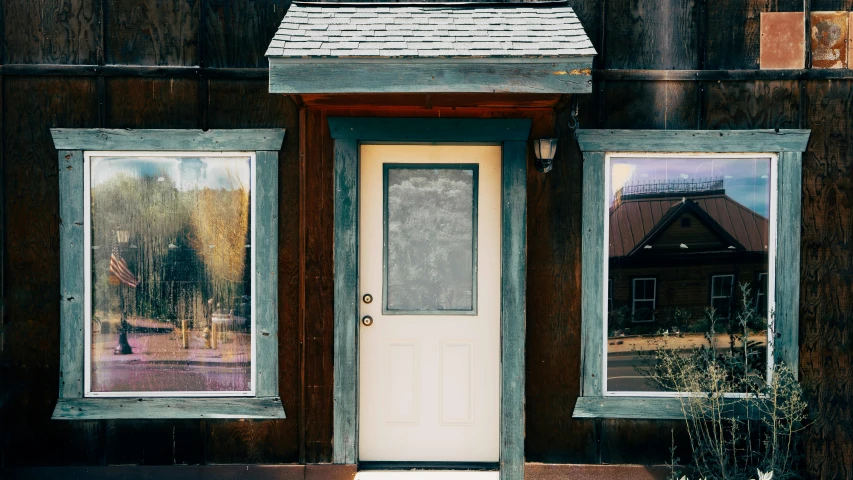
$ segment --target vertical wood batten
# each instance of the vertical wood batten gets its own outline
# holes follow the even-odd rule
[[[778,158],[778,189],[777,238],[775,288],[775,329],[776,335],[774,347],[776,361],[782,361],[789,366],[796,378],[799,368],[799,304],[800,282],[800,249],[802,220],[801,213],[802,179],[802,154],[798,152],[781,152]]]
[[[524,476],[524,420],[526,297],[526,187],[527,177],[526,142],[516,141],[503,142],[502,163],[502,213],[501,318],[502,352],[501,357],[502,381],[509,384],[503,385],[501,399],[501,429],[500,480],[522,480]]]
[[[63,346],[60,355],[60,383],[59,394],[60,398],[77,398],[83,396],[84,330],[84,299],[85,293],[84,262],[84,199],[82,194],[84,186],[83,152],[79,150],[60,150],[58,154],[60,199],[59,231],[60,235],[60,341]]]
[[[334,343],[335,361],[334,365],[333,446],[333,464],[354,464],[357,460],[356,444],[357,438],[357,394],[358,378],[357,373],[358,351],[358,270],[357,266],[358,256],[357,242],[358,228],[358,141],[349,139],[336,139],[334,150],[334,226],[334,316]]]
[[[257,396],[261,397],[278,396],[278,234],[278,151],[257,151],[256,156],[256,187],[255,250],[256,261],[255,270],[256,279],[257,319],[256,345]]]
[[[605,193],[605,154],[601,152],[585,152],[584,156],[583,175],[582,288],[582,375],[581,396],[601,396],[604,392],[602,381],[603,329],[604,312],[602,295],[605,253],[603,249]]]

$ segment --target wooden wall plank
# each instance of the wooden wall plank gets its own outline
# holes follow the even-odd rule
[[[608,81],[605,85],[602,124],[602,128],[661,129],[694,129],[698,127],[698,82],[644,82]]]
[[[699,67],[698,45],[697,12],[696,0],[609,0],[604,3],[606,8],[604,25],[607,30],[605,38],[606,68],[630,69],[695,69]]]
[[[778,155],[778,196],[775,301],[775,337],[773,351],[776,360],[784,362],[793,369],[796,377],[799,360],[799,324],[800,300],[799,296],[801,279],[798,273],[801,263],[801,253],[800,249],[802,216],[801,206],[802,184],[802,154],[798,152],[785,152]]]
[[[702,129],[763,129],[778,128],[782,129],[799,128],[801,93],[798,81],[743,81],[741,82],[724,82],[708,83],[706,87],[705,100],[706,106]]]
[[[828,11],[848,11],[853,10],[853,0],[811,0],[811,11],[815,12]]]
[[[96,0],[50,0],[38,2],[27,0],[5,0],[2,7],[5,24],[5,38],[0,40],[4,45],[5,55],[4,62],[10,64],[98,64],[102,48],[101,40],[102,34],[100,20],[102,1]]]
[[[333,339],[334,327],[334,279],[333,250],[334,236],[332,219],[334,214],[334,151],[324,112],[309,109],[306,113],[306,149],[302,160],[303,186],[300,190],[303,228],[301,233],[302,237],[303,274],[301,292],[302,311],[301,318],[304,334],[303,358],[304,398],[304,462],[309,463],[332,462]]]
[[[200,128],[198,116],[198,82],[191,79],[114,78],[107,78],[106,83],[106,119],[108,128]]]
[[[803,12],[803,2],[799,0],[713,0],[705,3],[706,14],[702,28],[706,39],[703,46],[704,58],[704,68],[717,70],[736,69],[759,69],[760,28],[760,12]]]
[[[279,321],[278,308],[278,223],[279,219],[278,202],[278,180],[279,168],[278,161],[279,151],[256,151],[256,208],[254,249],[256,253],[255,268],[256,282],[255,280],[256,323],[257,329],[255,333],[257,374],[256,393],[258,397],[279,397],[278,380],[278,325]]]
[[[5,77],[3,81],[4,208],[6,213],[4,236],[6,293],[3,358],[8,366],[9,383],[16,386],[16,395],[4,409],[4,429],[14,437],[3,450],[6,465],[98,464],[100,460],[101,431],[97,422],[84,422],[72,425],[50,421],[51,410],[58,396],[59,378],[60,309],[59,205],[58,157],[50,137],[49,126],[95,127],[97,119],[96,81],[90,78],[47,78]]]
[[[576,142],[568,128],[570,106],[559,110],[556,116],[550,111],[533,117],[531,138],[558,137],[558,145],[553,170],[544,176],[533,168],[528,168],[528,222],[526,376],[526,427],[525,454],[528,461],[539,462],[594,463],[595,446],[593,421],[572,419],[572,411],[580,390],[581,303],[581,242],[578,234],[581,230],[581,195],[582,159]],[[582,95],[580,101],[581,126],[597,124],[595,104],[590,96]]]
[[[290,0],[248,0],[237,2],[230,0],[206,0],[202,4],[204,23],[201,28],[203,47],[203,60],[205,67],[220,67],[265,68],[269,65],[264,54],[290,3]]]
[[[814,422],[804,433],[807,471],[810,477],[822,479],[853,478],[853,418],[849,399],[853,398],[853,331],[850,314],[853,309],[853,257],[850,246],[850,233],[853,229],[853,141],[853,81],[838,82],[812,82],[806,86],[806,127],[812,130],[809,148],[803,158],[803,202],[800,329],[800,379],[806,389],[811,409],[814,413]]]
[[[681,466],[691,462],[690,439],[683,420],[636,420],[626,421],[615,419],[604,419],[602,423],[601,463],[610,464],[625,464],[664,465],[672,462],[669,449],[673,442],[677,449],[676,454],[680,459]],[[660,441],[649,441],[653,438]]]
[[[219,80],[210,82],[208,120],[210,128],[287,128],[284,143],[278,157],[279,207],[278,240],[278,309],[279,393],[287,418],[283,420],[247,422],[215,422],[210,431],[207,459],[213,463],[244,463],[256,458],[263,462],[291,463],[299,460],[300,384],[301,375],[299,321],[300,247],[299,220],[300,170],[299,137],[296,107],[288,96],[268,95],[266,81],[248,81]]]
[[[106,24],[105,54],[107,64],[138,65],[172,65],[187,66],[199,64],[198,44],[201,0],[112,0],[106,11]]]

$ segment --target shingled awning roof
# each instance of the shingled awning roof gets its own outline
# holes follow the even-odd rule
[[[416,4],[382,3],[358,4],[297,2],[290,7],[266,53],[270,63],[270,91],[281,93],[435,92],[587,93],[591,91],[590,70],[595,51],[572,8],[563,3],[475,4]]]

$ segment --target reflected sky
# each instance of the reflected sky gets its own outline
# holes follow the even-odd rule
[[[770,158],[720,158],[696,157],[692,158],[658,157],[629,158],[623,157],[611,157],[611,184],[609,199],[609,205],[613,203],[615,194],[619,189],[627,185],[638,185],[646,183],[696,182],[723,179],[726,195],[764,217],[769,217]]]
[[[246,156],[201,158],[195,157],[128,157],[92,157],[91,181],[93,187],[110,180],[117,174],[123,174],[134,178],[157,177],[159,181],[171,181],[181,191],[206,188],[232,190],[235,186],[232,179],[245,186],[250,186],[250,157]]]

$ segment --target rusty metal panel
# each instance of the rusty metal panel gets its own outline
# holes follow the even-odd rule
[[[821,68],[842,69],[847,67],[847,45],[849,12],[813,12],[811,18],[811,32],[812,68]]]
[[[760,69],[804,69],[805,57],[805,16],[803,12],[762,12],[760,19]]]

